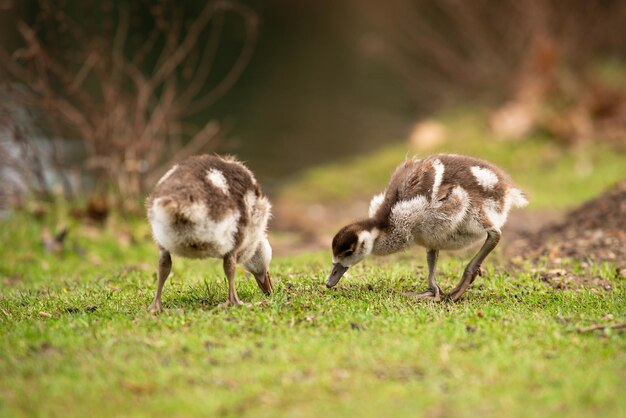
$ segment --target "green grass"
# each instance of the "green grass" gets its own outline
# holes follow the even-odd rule
[[[625,177],[626,153],[614,150],[600,141],[573,149],[558,145],[553,139],[541,134],[535,134],[521,142],[507,142],[496,139],[487,128],[485,115],[480,112],[460,111],[444,115],[437,120],[446,128],[447,138],[445,143],[423,154],[442,152],[466,154],[489,160],[507,171],[518,185],[530,194],[530,209],[563,209],[595,196],[605,188]],[[293,201],[307,204],[329,202],[335,204],[352,201],[356,198],[366,198],[383,191],[395,167],[407,157],[417,153],[404,144],[387,146],[374,153],[315,168],[307,171],[282,190],[281,197]]]
[[[136,244],[120,247],[117,227],[106,228],[97,235],[72,222],[67,252],[59,257],[42,252],[37,241],[44,223],[20,214],[0,226],[0,245],[4,249],[0,269],[0,417],[37,416],[227,416],[260,417],[379,416],[471,417],[591,416],[618,417],[626,415],[623,387],[626,370],[626,334],[607,331],[578,334],[576,328],[593,324],[626,321],[626,282],[615,277],[614,265],[595,265],[592,272],[612,282],[613,291],[556,291],[544,285],[533,274],[510,272],[497,257],[488,260],[486,277],[478,278],[463,300],[455,304],[421,303],[402,296],[403,291],[424,289],[424,256],[419,249],[394,258],[372,259],[354,268],[335,290],[327,290],[322,283],[330,267],[328,253],[315,253],[274,260],[273,271],[276,293],[264,298],[251,278],[239,271],[238,294],[253,307],[223,309],[216,306],[226,299],[227,287],[218,261],[188,261],[174,258],[173,275],[164,288],[164,313],[153,317],[146,311],[154,293],[156,253],[143,222],[132,226]],[[461,258],[441,257],[440,281],[445,290],[454,285],[463,265]]]

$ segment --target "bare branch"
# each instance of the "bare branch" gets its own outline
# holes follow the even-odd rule
[[[98,61],[98,56],[94,51],[87,56],[87,58],[82,66],[70,84],[69,83],[68,89],[70,92],[74,92],[79,89],[87,76],[97,63]]]
[[[613,325],[605,324],[597,324],[583,328],[580,328],[575,331],[580,334],[582,333],[586,333],[591,332],[598,330],[613,329],[622,329],[626,328],[626,321],[625,323],[611,324]]]
[[[178,46],[174,52],[159,68],[152,78],[150,82],[154,85],[159,84],[175,70],[190,52],[192,48],[196,45],[199,35],[216,11],[219,10],[216,2],[209,2],[202,11],[196,20],[190,26],[183,41]]]
[[[248,12],[246,21],[247,35],[244,45],[239,56],[230,71],[213,90],[185,107],[187,114],[192,114],[203,110],[212,105],[223,96],[226,92],[232,88],[243,72],[250,60],[255,47],[258,34],[258,19]],[[240,11],[239,7],[232,10]]]
[[[179,105],[184,108],[188,107],[193,99],[202,88],[211,71],[223,29],[224,19],[223,13],[218,13],[215,17],[207,44],[208,45],[202,56],[200,64],[195,72],[191,81],[179,99]]]
[[[129,12],[127,8],[120,8],[120,16],[112,46],[112,73],[111,78],[113,85],[118,86],[121,73],[124,67],[124,49],[127,38],[127,35],[129,27]]]

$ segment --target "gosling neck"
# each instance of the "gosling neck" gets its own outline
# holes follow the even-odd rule
[[[412,240],[411,234],[407,233],[396,228],[391,223],[386,225],[381,225],[378,235],[373,245],[372,253],[376,255],[386,255],[402,251],[411,246]]]

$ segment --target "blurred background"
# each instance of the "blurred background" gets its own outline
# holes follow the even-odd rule
[[[232,153],[248,163],[274,201],[276,242],[284,248],[326,244],[333,229],[348,219],[365,216],[369,197],[383,189],[393,168],[408,155],[447,152],[465,153],[492,160],[506,169],[531,196],[531,212],[512,228],[529,229],[596,195],[626,175],[626,2],[617,0],[527,0],[441,0],[248,1],[144,0],[121,2],[106,0],[0,0],[0,206],[4,217],[11,217],[17,207],[33,212],[46,211],[40,202],[64,202],[75,218],[104,224],[110,213],[141,214],[143,197],[174,161],[201,152]]]

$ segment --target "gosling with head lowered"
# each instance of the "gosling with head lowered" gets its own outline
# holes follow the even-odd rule
[[[487,256],[497,245],[501,236],[501,230],[512,207],[523,207],[528,203],[525,194],[513,184],[508,175],[491,163],[471,157],[451,154],[438,154],[422,159],[409,159],[396,168],[385,191],[372,199],[369,211],[369,218],[347,225],[336,234],[332,242],[333,264],[327,283],[328,288],[334,287],[348,269],[371,254],[384,255],[395,253],[417,244],[427,249],[428,287],[426,291],[412,295],[421,298],[438,301],[445,299],[457,301],[481,272],[481,265]],[[457,286],[446,296],[436,281],[436,267],[439,251],[460,249],[484,238],[484,244],[467,265]]]
[[[158,283],[155,297],[150,307],[151,312],[162,311],[161,296],[162,289],[171,269],[171,254],[189,258],[222,258],[223,268],[229,284],[228,304],[240,305],[235,286],[235,272],[237,263],[241,263],[246,270],[253,274],[259,287],[266,295],[274,291],[269,272],[272,250],[267,238],[266,229],[271,207],[250,170],[245,165],[230,157],[202,155],[189,158],[172,167],[159,181],[145,203],[154,238],[160,250],[158,265]]]

